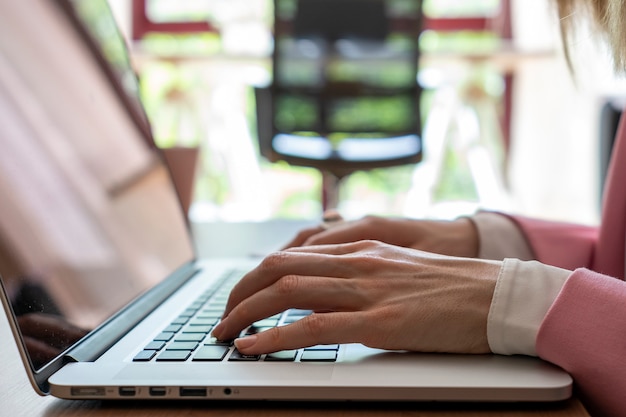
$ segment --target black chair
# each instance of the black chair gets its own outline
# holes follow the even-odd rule
[[[323,175],[323,208],[331,208],[337,204],[339,181],[355,171],[417,163],[421,160],[422,148],[420,114],[421,89],[417,81],[419,53],[418,38],[421,31],[421,0],[275,0],[273,80],[270,86],[255,89],[260,153],[272,162],[285,161],[293,165],[317,168]]]

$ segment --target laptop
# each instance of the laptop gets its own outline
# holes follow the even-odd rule
[[[230,343],[211,339],[210,330],[218,321],[232,284],[259,261],[248,258],[197,260],[188,225],[169,173],[154,145],[128,61],[127,52],[105,0],[24,0],[0,2],[0,265],[2,303],[32,385],[38,393],[68,399],[133,399],[393,401],[439,401],[552,402],[570,398],[573,378],[559,368],[538,359],[520,356],[423,354],[372,349],[356,344],[319,346],[252,357],[239,354]],[[246,333],[294,322],[311,312],[291,310],[255,323]]]

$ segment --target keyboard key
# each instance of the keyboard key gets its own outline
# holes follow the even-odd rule
[[[140,352],[133,358],[133,361],[137,361],[141,362],[145,361],[149,361],[156,355],[156,351],[154,350],[144,350]]]
[[[205,334],[205,335],[209,333],[213,327],[212,325],[198,326],[200,325],[194,326],[189,325],[185,328],[182,333],[184,334],[191,333],[200,333]]]
[[[260,356],[258,355],[245,355],[241,353],[237,350],[235,349],[229,358],[229,361],[256,361],[260,360]]]
[[[275,361],[290,362],[295,361],[297,354],[298,350],[285,350],[287,351],[282,351],[271,353],[266,355],[265,360],[266,361]]]
[[[253,327],[274,327],[278,324],[278,320],[273,318],[268,318],[266,319],[260,320],[252,324]]]
[[[228,346],[232,346],[234,341],[235,340],[219,340],[214,337],[209,337],[204,341],[204,345],[209,345]]]
[[[175,341],[168,345],[166,350],[186,350],[191,351],[195,350],[198,346],[198,342],[181,342]]]
[[[177,342],[201,342],[206,336],[205,334],[191,333],[185,333],[176,335],[174,340]]]
[[[324,350],[320,351],[304,351],[300,359],[301,362],[335,362],[337,358],[337,352],[333,350]]]
[[[319,351],[332,350],[336,351],[340,348],[338,344],[334,344],[332,345],[319,345],[308,347],[303,350],[308,351]]]
[[[197,311],[197,309],[192,308],[188,308],[180,314],[180,317],[192,317]]]
[[[163,330],[165,332],[170,332],[175,333],[179,331],[182,327],[182,325],[178,324],[174,324],[170,325]]]
[[[190,356],[191,352],[189,351],[170,350],[166,350],[160,354],[156,359],[158,361],[185,361]]]
[[[275,326],[269,327],[261,327],[251,326],[246,330],[245,335],[250,335],[260,333],[268,330],[273,328]]]
[[[189,326],[212,326],[216,324],[219,320],[219,318],[213,318],[201,316],[197,316],[189,321]]]
[[[193,358],[193,361],[222,361],[230,348],[226,346],[212,345],[206,345],[199,348]]]
[[[165,342],[161,341],[153,341],[144,347],[144,350],[153,350],[157,351],[160,350],[165,346]]]
[[[162,341],[166,342],[170,340],[171,340],[175,333],[169,332],[162,332],[153,339],[155,341]]]
[[[186,316],[185,317],[181,316],[172,321],[171,324],[176,325],[183,325],[187,323],[189,321],[190,317]]]
[[[225,307],[225,305],[219,307],[215,309],[204,309],[200,311],[199,310],[198,316],[213,318],[217,318],[220,319],[223,315]]]
[[[293,317],[291,316],[287,316],[283,321],[283,325],[286,325],[294,323],[300,320],[305,317],[297,316]]]
[[[291,309],[286,312],[286,316],[283,322],[286,324],[290,324],[295,322],[310,315],[313,312],[309,310],[303,310]]]
[[[304,317],[312,314],[314,312],[311,310],[291,309],[287,311],[287,314],[290,316],[297,316]]]

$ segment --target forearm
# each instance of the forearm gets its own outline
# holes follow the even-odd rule
[[[537,349],[539,356],[567,370],[573,377],[587,404],[599,410],[598,415],[615,416],[626,416],[626,409],[623,405],[623,395],[626,390],[626,363],[623,350],[626,343],[626,285],[623,281],[580,268],[571,275],[548,312],[538,332]]]

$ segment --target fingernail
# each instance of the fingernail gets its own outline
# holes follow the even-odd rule
[[[258,339],[257,335],[252,335],[241,338],[235,340],[235,345],[238,350],[246,349],[252,346],[256,343]]]
[[[216,338],[219,339],[224,330],[225,325],[224,324],[224,320],[223,320],[212,330],[211,335]]]

